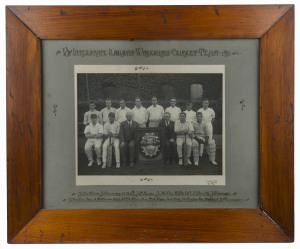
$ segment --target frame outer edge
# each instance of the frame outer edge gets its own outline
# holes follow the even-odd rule
[[[31,208],[30,215],[26,216],[27,220],[20,224],[20,221],[12,221],[13,216],[9,214],[11,208],[11,204],[13,204],[14,196],[22,196],[21,191],[15,188],[21,188],[15,185],[17,184],[15,177],[16,178],[15,172],[10,171],[10,168],[16,167],[16,168],[20,167],[15,160],[14,157],[10,157],[13,150],[9,152],[11,145],[8,138],[7,146],[8,150],[7,155],[7,175],[8,197],[8,242],[16,241],[14,237],[17,233],[21,231],[28,221],[40,210],[41,206],[41,149],[39,153],[38,163],[32,165],[39,165],[40,169],[35,169],[38,173],[38,191],[34,192],[30,189],[34,184],[27,182],[25,186],[26,191],[27,191],[34,196],[33,198],[27,197],[32,205]],[[9,22],[16,18],[15,14],[6,6],[6,21],[7,49],[7,134],[11,136],[11,133],[16,131],[21,133],[29,127],[26,128],[26,124],[27,123],[23,122],[28,120],[26,116],[21,119],[17,120],[17,123],[13,123],[16,116],[11,115],[10,111],[13,110],[25,107],[17,103],[17,104],[10,98],[21,97],[23,95],[17,95],[16,93],[20,94],[21,90],[16,88],[16,92],[12,92],[10,87],[13,85],[13,81],[14,77],[12,72],[10,72],[8,56],[9,58],[11,54],[17,53],[18,52],[11,49],[9,49],[8,38],[14,34],[8,27]],[[293,242],[294,234],[294,208],[293,206],[294,202],[293,198],[288,200],[289,204],[293,203],[292,204],[292,213],[289,209],[290,224],[284,223],[286,219],[280,217],[284,217],[277,214],[276,211],[272,213],[270,211],[274,207],[274,203],[270,203],[272,202],[267,197],[262,195],[266,194],[269,187],[274,188],[274,186],[268,185],[268,183],[264,181],[262,176],[261,179],[261,189],[263,189],[263,193],[261,192],[261,206],[262,210],[266,212],[283,230],[289,237]],[[32,105],[35,109],[38,108],[39,117],[37,117],[37,121],[40,125],[34,126],[34,128],[31,124],[31,129],[29,129],[29,133],[34,136],[41,137],[41,134],[37,134],[41,131],[41,75],[38,75],[38,83],[39,92],[36,88],[34,92],[40,97],[35,96],[35,102],[36,106]],[[292,29],[294,29],[294,5],[280,20],[278,25],[277,22],[270,30],[265,33],[261,39],[261,48],[263,43],[267,41],[267,36],[283,21],[281,20],[286,20],[288,15],[290,21],[292,15]],[[36,71],[41,72],[41,46],[39,42],[38,48],[35,55],[40,58],[36,61],[39,62],[39,66],[34,65],[40,69]],[[293,171],[292,176],[290,171],[293,170],[293,165],[289,164],[289,176],[292,177],[292,181],[294,180]],[[293,127],[293,120],[294,112],[292,108],[290,115],[292,125]],[[23,29],[29,31],[19,19],[17,21],[13,21],[20,23],[17,25],[23,25]],[[264,155],[262,148],[264,144],[262,144],[266,141],[261,139],[261,155]],[[17,226],[17,230],[15,227],[12,232],[11,228],[9,223],[14,223],[13,226]],[[40,41],[36,36],[31,33],[32,38],[31,39]],[[292,57],[289,58],[294,58],[294,43],[292,49]],[[266,85],[261,86],[261,92],[265,89]],[[293,96],[293,86],[289,91]],[[294,30],[292,30],[292,37],[294,40]],[[291,159],[291,154],[288,154],[287,158]],[[42,146],[41,141],[37,141],[40,143],[39,149]],[[261,176],[266,173],[261,170]],[[289,63],[293,63],[293,59],[290,59]],[[261,72],[263,71],[262,68],[262,59],[261,62]],[[29,84],[23,80],[22,83]],[[262,72],[261,74],[261,81],[263,76]],[[8,189],[12,186],[13,190]],[[292,130],[292,139],[293,137],[293,128]],[[266,175],[267,179],[271,178]],[[264,108],[263,104],[260,108]],[[24,136],[28,137],[28,133]],[[290,184],[287,188],[291,188]],[[18,114],[17,111],[13,113]],[[267,129],[270,127],[263,127]],[[261,135],[262,133],[262,126],[261,129]],[[14,15],[9,17],[8,15]],[[14,61],[17,61],[16,57]],[[292,79],[292,85],[294,80]],[[262,98],[260,103],[262,104]],[[294,101],[292,100],[292,106]],[[24,67],[22,70],[25,71]],[[19,119],[22,114],[20,114]],[[261,164],[263,163],[261,159]],[[34,220],[32,218],[31,222]],[[25,148],[26,150],[29,148]],[[292,226],[290,225],[292,222]],[[293,185],[292,190],[293,192]],[[26,71],[25,74],[26,77]]]

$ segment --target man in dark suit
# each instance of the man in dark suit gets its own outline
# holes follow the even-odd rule
[[[174,129],[174,121],[171,121],[171,115],[169,112],[165,112],[164,114],[164,118],[162,120],[159,125],[160,128],[161,126],[164,130],[165,137],[164,138],[166,155],[165,159],[167,160],[165,162],[167,165],[174,160],[176,149],[176,142],[175,144],[176,139],[176,135]]]
[[[130,167],[134,167],[135,149],[135,131],[137,127],[138,129],[138,123],[132,120],[133,115],[131,111],[130,111],[126,113],[126,118],[127,120],[122,122],[120,125],[120,131],[119,135],[120,143],[121,158],[122,162],[122,166],[126,166],[126,165],[128,161],[127,155],[129,149],[129,155]]]

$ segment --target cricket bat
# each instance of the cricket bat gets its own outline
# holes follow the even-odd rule
[[[107,167],[111,167],[112,165],[112,151],[111,136],[109,139],[109,144],[107,148]]]
[[[185,136],[185,140],[183,149],[184,149],[183,157],[184,161],[184,166],[188,166],[188,163],[187,150],[186,135]]]

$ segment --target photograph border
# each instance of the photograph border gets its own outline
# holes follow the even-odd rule
[[[142,65],[74,65],[74,90],[75,107],[74,105],[75,113],[75,140],[76,184],[77,186],[98,185],[179,185],[195,185],[200,186],[211,185],[224,186],[226,183],[225,139],[225,84],[226,79],[225,72],[225,65]],[[78,119],[77,96],[77,73],[117,73],[148,74],[152,73],[157,74],[170,73],[182,73],[186,74],[190,73],[197,74],[211,73],[222,74],[222,155],[217,155],[222,157],[222,175],[92,175],[78,175]],[[141,181],[140,179],[146,177],[152,180],[150,181]],[[136,69],[142,67],[142,70]]]
[[[264,5],[218,6],[6,6],[6,16],[7,140],[7,242],[12,243],[58,243],[177,242],[294,242],[294,5]],[[260,44],[260,206],[255,209],[126,209],[114,210],[110,209],[46,210],[42,208],[42,168],[43,164],[42,139],[42,51],[41,40],[49,39],[229,39],[259,39]]]

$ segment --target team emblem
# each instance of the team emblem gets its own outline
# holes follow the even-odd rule
[[[160,154],[161,150],[161,142],[157,134],[155,133],[145,133],[145,135],[140,137],[139,146],[141,152],[144,157],[151,159],[155,158]]]

